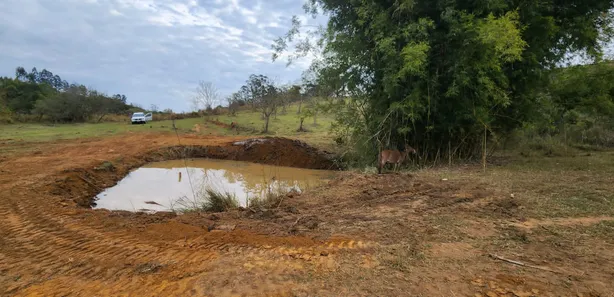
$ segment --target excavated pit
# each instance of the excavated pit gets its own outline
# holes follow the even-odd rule
[[[194,208],[198,208],[202,202],[207,190],[212,190],[217,193],[228,194],[234,197],[239,206],[245,207],[249,206],[249,202],[272,195],[278,196],[293,192],[300,193],[311,188],[324,184],[334,177],[334,171],[301,168],[260,164],[250,162],[212,159],[191,159],[187,160],[173,160],[149,163],[132,171],[116,185],[105,190],[96,196],[95,208],[114,210],[139,211],[148,212],[188,210]]]
[[[335,161],[333,155],[310,146],[303,142],[286,138],[266,137],[228,143],[217,146],[200,146],[196,145],[182,146],[172,146],[151,150],[138,155],[128,156],[123,156],[114,160],[108,160],[88,168],[77,168],[64,171],[62,175],[56,179],[50,190],[52,194],[62,196],[64,201],[69,200],[81,207],[95,207],[96,195],[115,185],[135,169],[149,163],[172,160],[200,158],[241,161],[278,166],[312,169],[337,170],[341,169]]]

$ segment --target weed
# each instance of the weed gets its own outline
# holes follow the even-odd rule
[[[275,208],[279,207],[282,203],[284,199],[300,195],[300,193],[296,190],[278,186],[272,189],[269,186],[263,196],[259,197],[252,198],[248,200],[248,207],[252,209],[258,209],[263,210]]]
[[[109,161],[104,161],[101,165],[95,168],[95,170],[108,171],[115,171],[116,168],[115,167],[113,163]]]
[[[239,203],[235,195],[231,193],[218,191],[207,187],[204,191],[197,193],[195,199],[190,199],[186,195],[171,203],[171,207],[174,211],[183,212],[199,211],[210,212],[222,212],[237,208],[239,207]]]
[[[236,199],[235,195],[227,192],[223,193],[210,189],[206,189],[207,197],[206,201],[204,205],[204,210],[212,212],[220,212],[238,208],[239,206],[238,200]]]
[[[391,247],[386,256],[382,256],[382,263],[396,270],[403,272],[410,272],[412,266],[415,266],[418,261],[424,261],[426,257],[421,246],[417,241],[410,241],[412,242],[407,242]]]

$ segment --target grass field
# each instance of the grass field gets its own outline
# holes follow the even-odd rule
[[[36,142],[65,139],[100,137],[115,135],[130,132],[136,133],[141,132],[172,131],[172,121],[168,120],[162,121],[156,121],[154,116],[154,121],[145,125],[133,125],[128,122],[116,122],[65,124],[44,124],[36,123],[0,125],[0,140],[7,142],[25,141],[30,142]],[[299,119],[297,113],[298,105],[290,105],[287,110],[286,114],[278,114],[276,118],[272,116],[270,120],[268,136],[281,136],[301,139],[316,145],[326,146],[331,144],[328,133],[332,119],[331,115],[320,114],[317,119],[317,126],[313,122],[313,118],[306,119],[303,126],[310,132],[296,132],[299,125]],[[238,133],[245,134],[262,135],[264,123],[259,112],[246,110],[238,112],[236,116],[220,115],[207,116],[206,120],[215,120],[227,124],[234,122],[247,129]],[[197,133],[191,130],[195,124],[200,124],[202,128],[200,134],[226,135],[238,132],[206,122],[204,118],[189,118],[175,121],[175,125],[180,133]],[[244,132],[250,130],[254,132]]]

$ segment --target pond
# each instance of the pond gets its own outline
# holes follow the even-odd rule
[[[317,170],[276,166],[237,161],[209,159],[193,159],[191,160],[176,160],[150,163],[131,172],[115,186],[107,189],[96,196],[95,207],[112,210],[145,211],[149,212],[162,211],[167,211],[175,209],[179,200],[188,200],[192,201],[202,193],[203,189],[210,188],[220,192],[234,194],[241,206],[246,206],[248,200],[262,196],[269,191],[286,192],[293,189],[299,192],[323,184],[334,177],[335,171]]]

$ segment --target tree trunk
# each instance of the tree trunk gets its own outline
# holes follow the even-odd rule
[[[98,119],[97,123],[100,123],[103,118],[106,114],[104,114]]]
[[[301,109],[302,103],[303,102],[302,97],[299,101],[298,109],[297,114],[300,114],[301,113]]]
[[[487,131],[486,126],[484,126],[484,130],[483,145],[482,162],[483,167],[483,171],[486,172],[486,153],[487,155],[486,149]]]
[[[564,138],[565,153],[567,156],[567,131],[566,126],[564,121],[563,120],[563,124]]]
[[[451,147],[451,143],[449,139],[448,144],[448,163],[450,168],[452,164],[452,158]]]
[[[300,123],[299,130],[297,131],[301,132],[304,131],[303,128],[303,126],[304,118],[300,118]]]
[[[270,114],[269,115],[265,115],[265,126],[264,133],[268,133],[268,128],[269,124]]]

